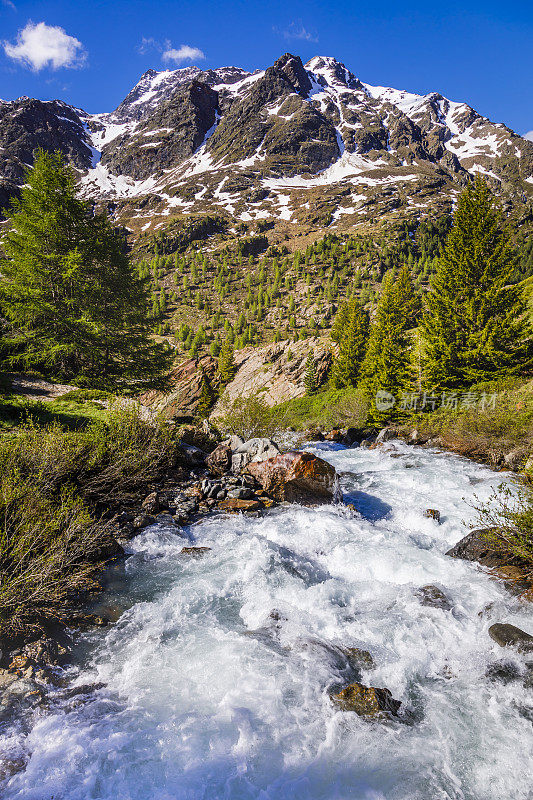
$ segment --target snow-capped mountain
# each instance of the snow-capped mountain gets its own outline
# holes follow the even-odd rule
[[[383,218],[392,220],[448,211],[460,187],[476,172],[484,175],[511,203],[521,203],[533,195],[533,144],[502,124],[489,121],[465,103],[451,101],[436,92],[425,96],[364,83],[334,58],[315,57],[304,66],[298,57],[286,53],[266,70],[250,73],[235,67],[203,71],[196,67],[158,72],[149,69],[113,113],[90,115],[59,102],[44,103],[26,98],[0,105],[0,171],[6,196],[22,178],[25,164],[30,163],[34,147],[59,148],[79,170],[84,194],[111,202],[118,219],[137,232],[164,226],[171,214],[216,212],[247,222],[267,218],[282,228],[292,223],[311,229],[330,227],[351,228]]]

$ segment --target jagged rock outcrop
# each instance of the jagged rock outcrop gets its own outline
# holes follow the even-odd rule
[[[192,155],[203,142],[208,131],[214,125],[218,109],[218,95],[205,83],[195,80],[177,88],[169,100],[161,103],[151,115],[136,128],[134,134],[124,133],[103,148],[101,162],[116,175],[126,174],[137,180],[143,180],[151,176],[158,175],[164,170],[177,165]]]
[[[194,417],[198,409],[201,397],[203,380],[213,381],[216,373],[217,365],[216,360],[209,356],[204,356],[199,359],[188,359],[174,368],[170,376],[167,387],[163,390],[152,390],[141,395],[138,399],[143,406],[148,406],[153,412],[161,413],[166,417],[188,421]]]
[[[27,166],[32,164],[35,151],[40,148],[50,152],[59,151],[65,156],[66,160],[81,170],[87,170],[92,166],[93,154],[89,137],[77,110],[60,101],[42,101],[24,97],[9,103],[0,101],[0,211],[17,192],[17,188],[23,181]]]

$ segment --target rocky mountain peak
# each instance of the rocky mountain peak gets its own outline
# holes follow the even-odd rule
[[[336,86],[340,88],[345,87],[354,90],[364,90],[364,86],[348,68],[342,63],[331,57],[317,56],[305,64],[305,69],[316,77],[322,78],[319,82],[332,87]]]
[[[294,91],[303,96],[307,96],[311,90],[312,85],[301,60],[299,56],[295,56],[289,53],[286,53],[278,59],[270,69],[281,71],[289,82]],[[267,76],[269,69],[264,75]]]

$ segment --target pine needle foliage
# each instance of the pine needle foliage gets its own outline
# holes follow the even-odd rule
[[[161,376],[168,366],[168,352],[150,340],[148,328],[148,297],[146,280],[139,278],[128,257],[124,237],[103,214],[93,214],[89,204],[77,197],[74,173],[64,163],[60,154],[38,151],[33,168],[29,169],[20,198],[13,201],[10,212],[11,227],[3,242],[5,257],[0,262],[2,281],[0,298],[2,311],[10,326],[5,336],[13,364],[38,369],[58,378],[102,388],[113,388],[133,382],[149,382]]]
[[[411,357],[408,331],[411,323],[411,313],[414,302],[414,290],[408,265],[403,265],[396,278],[391,270],[384,279],[382,292],[371,328],[366,354],[361,369],[361,385],[364,390],[370,405],[369,418],[376,423],[380,423],[394,415],[398,408],[398,399],[402,392],[407,390],[411,382]],[[397,400],[393,409],[383,409],[376,401],[379,392],[387,393]]]
[[[342,388],[355,387],[359,380],[362,363],[364,359],[369,333],[369,317],[368,313],[357,299],[353,298],[339,311],[340,322],[336,319],[334,325],[336,329],[339,348],[338,354],[333,366],[331,381],[333,387],[338,389]]]
[[[516,266],[516,254],[513,249],[509,232],[504,225],[500,211],[495,206],[490,190],[481,178],[477,178],[460,196],[454,216],[453,226],[445,242],[427,298],[422,324],[426,354],[425,375],[428,388],[432,390],[459,388],[481,381],[528,372],[533,364],[530,324],[521,287],[511,283]]]

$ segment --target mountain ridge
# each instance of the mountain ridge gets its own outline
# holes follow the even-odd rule
[[[452,101],[435,91],[425,95],[364,83],[342,63],[331,57],[315,56],[304,65],[299,57],[287,52],[268,68],[251,73],[236,66],[202,70],[197,67],[145,72],[114,111],[92,115],[60,101],[40,101],[27,98],[0,103],[0,205],[17,190],[35,148],[59,149],[79,172],[82,194],[107,207],[135,236],[164,227],[170,215],[217,213],[250,226],[267,219],[282,228],[353,230],[383,221],[393,223],[425,214],[436,216],[450,212],[458,192],[475,173],[482,174],[510,208],[529,203],[533,195],[533,144],[501,123],[494,123],[463,102]]]

